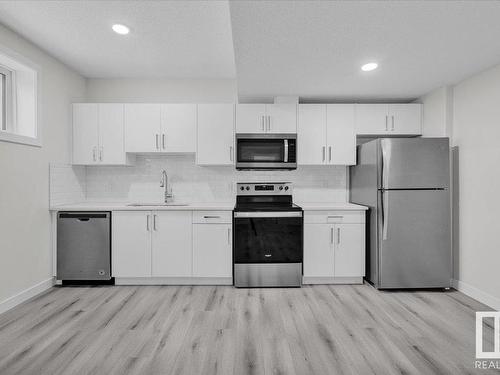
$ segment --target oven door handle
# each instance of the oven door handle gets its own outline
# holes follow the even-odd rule
[[[288,139],[284,139],[284,162],[286,163],[288,162],[289,154]]]
[[[302,217],[303,215],[301,211],[294,211],[292,212],[235,212],[234,214],[234,218],[273,218],[294,217]]]

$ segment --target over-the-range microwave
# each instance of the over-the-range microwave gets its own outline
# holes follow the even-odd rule
[[[257,169],[261,170],[278,169],[297,169],[297,134],[260,134],[236,133],[236,169]]]

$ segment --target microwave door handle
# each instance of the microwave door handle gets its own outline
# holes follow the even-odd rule
[[[289,150],[288,143],[288,139],[284,139],[284,160],[282,160],[286,163],[288,162]]]

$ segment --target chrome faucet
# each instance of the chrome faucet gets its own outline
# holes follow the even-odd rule
[[[168,201],[168,199],[172,199],[173,198],[173,194],[171,189],[169,189],[168,180],[168,176],[166,171],[164,170],[162,170],[162,178],[160,182],[160,187],[163,187],[164,189],[164,202],[167,203]]]

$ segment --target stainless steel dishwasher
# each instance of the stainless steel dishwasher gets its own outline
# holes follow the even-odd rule
[[[63,281],[107,281],[111,280],[111,212],[59,212],[57,218],[57,279]]]

